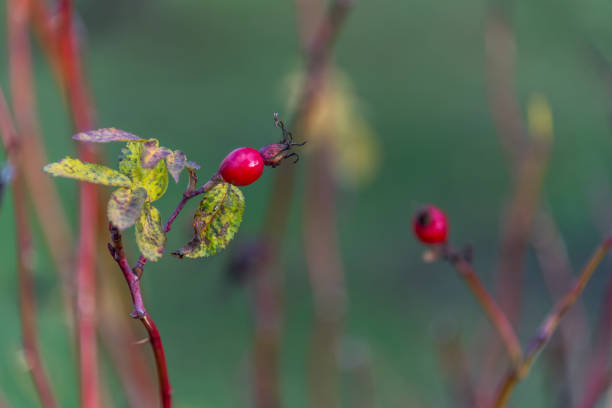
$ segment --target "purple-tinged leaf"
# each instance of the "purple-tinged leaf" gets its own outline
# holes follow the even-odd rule
[[[167,169],[177,183],[178,183],[180,174],[187,162],[185,154],[181,151],[178,150],[170,153],[166,158]]]
[[[145,141],[145,140],[135,135],[125,131],[111,127],[112,128],[103,128],[79,133],[73,136],[73,139],[86,142],[105,143],[112,142]]]
[[[171,154],[171,150],[165,147],[160,147],[158,141],[155,139],[151,139],[143,144],[141,159],[141,166],[144,168],[153,168],[161,160],[165,158]]]

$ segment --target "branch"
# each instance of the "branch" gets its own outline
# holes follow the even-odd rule
[[[522,357],[522,350],[518,339],[512,325],[506,315],[488,292],[478,277],[470,261],[463,255],[459,253],[449,246],[446,246],[442,249],[444,258],[451,263],[468,286],[502,339],[505,345],[508,354],[513,364],[520,364]]]
[[[536,358],[551,338],[558,326],[562,318],[579,297],[596,269],[612,246],[612,236],[608,236],[602,243],[592,256],[582,271],[578,279],[574,284],[570,291],[557,303],[549,315],[543,322],[528,346],[526,354],[520,365],[514,368],[508,373],[499,386],[493,405],[496,408],[504,408],[514,388],[529,372]]]

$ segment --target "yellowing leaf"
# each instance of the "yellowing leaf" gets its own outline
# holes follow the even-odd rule
[[[172,153],[171,150],[165,147],[160,147],[157,139],[151,139],[144,143],[142,149],[141,162],[142,168],[151,168],[155,166],[159,161],[165,158]]]
[[[147,197],[147,191],[143,188],[129,189],[131,188],[121,188],[116,190],[112,193],[107,206],[107,215],[110,221],[121,230],[125,229],[133,225],[138,220]]]
[[[205,194],[197,209],[193,220],[194,238],[179,250],[172,252],[174,256],[191,258],[206,257],[214,254],[219,250],[225,248],[235,235],[241,222],[245,204],[242,192],[235,186],[225,183],[221,183]]]
[[[132,181],[134,187],[142,187],[146,189],[148,199],[152,202],[160,198],[166,191],[168,184],[168,174],[164,160],[160,161],[152,168],[148,169],[141,166],[141,158],[143,151],[143,143],[128,142],[126,146],[122,149],[119,161],[119,167],[120,171],[129,177]]]
[[[156,261],[163,255],[166,239],[166,237],[161,224],[161,217],[159,211],[154,207],[148,203],[145,203],[143,210],[135,226],[137,244],[142,254],[150,260],[152,261]]]
[[[139,141],[143,141],[145,140],[133,134],[112,127],[110,128],[105,128],[79,133],[73,136],[73,139],[81,141],[101,143],[116,142]]]
[[[129,178],[117,171],[101,165],[97,164],[82,162],[81,160],[67,157],[58,162],[49,164],[42,169],[46,172],[56,176],[66,177],[88,182],[112,186],[128,187],[132,184]]]
[[[135,181],[137,185],[144,187],[147,191],[149,200],[152,202],[160,198],[165,192],[168,186],[168,172],[164,162],[160,161],[156,166],[151,169],[141,169],[143,170],[141,179]]]

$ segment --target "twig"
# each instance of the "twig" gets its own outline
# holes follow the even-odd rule
[[[41,358],[38,343],[38,336],[36,326],[36,298],[34,289],[32,259],[32,241],[30,225],[28,221],[27,210],[28,206],[24,189],[20,166],[16,166],[12,183],[13,193],[13,202],[15,214],[18,276],[19,282],[19,294],[20,314],[25,357],[39,398],[42,406],[46,408],[53,408],[57,406],[55,397]],[[4,143],[12,161],[20,163],[20,155],[19,142],[3,92],[0,89],[0,131]]]
[[[254,359],[255,405],[260,408],[276,408],[280,406],[278,362],[279,363],[283,297],[282,284],[282,275],[279,270],[278,255],[281,249],[282,237],[285,232],[292,200],[295,171],[293,167],[289,167],[276,175],[259,241],[263,253],[255,269],[255,310]],[[306,72],[301,96],[291,122],[294,134],[299,135],[304,128],[310,112],[315,104],[317,96],[323,85],[324,74],[332,47],[350,9],[351,2],[344,0],[335,0],[331,5],[310,44],[304,44],[306,63]]]
[[[576,301],[581,294],[597,267],[601,262],[612,245],[612,236],[608,236],[600,245],[583,269],[578,279],[568,293],[556,304],[551,312],[543,322],[539,328],[537,333],[528,346],[525,356],[521,363],[510,371],[503,380],[498,388],[493,407],[498,408],[504,408],[514,388],[529,372],[536,358],[551,338],[563,317],[570,308]]]
[[[557,299],[564,295],[574,276],[571,264],[569,260],[565,243],[552,216],[546,211],[540,210],[535,223],[532,234],[532,245],[542,273],[552,299]],[[590,328],[588,324],[588,319],[584,305],[579,298],[560,326],[562,344],[559,349],[560,354],[565,354],[560,358],[550,358],[550,362],[555,364],[550,370],[555,372],[555,377],[559,380],[554,383],[560,387],[564,382],[569,394],[561,397],[571,405],[575,405],[580,387],[580,375],[577,370],[585,356],[581,354],[588,342]],[[576,336],[576,332],[582,335]]]
[[[504,312],[487,291],[477,275],[471,263],[462,255],[446,244],[442,250],[444,256],[455,268],[461,277],[466,283],[496,329],[504,343],[508,354],[511,360],[515,364],[520,363],[522,358],[522,350],[518,339],[510,321]]]

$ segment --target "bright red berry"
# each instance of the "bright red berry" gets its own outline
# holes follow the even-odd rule
[[[422,242],[428,244],[438,244],[446,242],[449,227],[445,213],[438,208],[432,205],[429,205],[418,211],[413,220],[413,229],[415,236]]]
[[[227,155],[220,164],[219,173],[226,182],[238,186],[243,186],[251,184],[261,176],[264,168],[264,161],[260,153],[255,149],[248,147],[242,147],[234,150]]]

